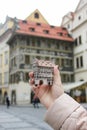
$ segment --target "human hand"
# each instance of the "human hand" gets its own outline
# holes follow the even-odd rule
[[[35,94],[39,99],[43,105],[47,108],[49,108],[57,98],[63,94],[64,92],[61,81],[60,73],[58,68],[55,64],[54,66],[54,74],[53,85],[51,86],[42,84],[42,85],[35,86],[34,83],[34,73],[32,72],[29,73],[30,81],[29,82],[33,91]]]

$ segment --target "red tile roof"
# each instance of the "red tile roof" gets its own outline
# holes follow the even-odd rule
[[[16,30],[16,33],[21,34],[32,35],[33,36],[44,37],[49,38],[62,40],[69,41],[73,42],[73,38],[69,36],[71,35],[68,34],[68,31],[64,28],[55,26],[47,25],[49,24],[40,23],[30,22],[32,21],[19,20],[18,23],[19,29]]]

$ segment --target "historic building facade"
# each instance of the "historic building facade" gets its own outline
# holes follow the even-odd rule
[[[5,65],[4,70],[2,73],[2,68],[0,71],[0,75],[4,75],[2,74],[8,71],[8,76],[7,76],[7,72],[5,76],[9,78],[7,86],[8,90],[5,91],[9,96],[12,104],[19,104],[30,103],[31,101],[31,89],[28,82],[29,78],[28,74],[32,69],[32,64],[34,59],[36,58],[45,60],[49,60],[56,63],[60,68],[61,75],[62,79],[62,82],[66,83],[68,82],[72,82],[74,81],[73,62],[73,39],[69,34],[66,28],[62,27],[58,27],[50,25],[49,24],[44,18],[38,10],[35,10],[33,13],[24,20],[20,20],[15,18],[7,20],[7,22],[3,25],[6,26],[9,20],[11,23],[10,29],[7,29],[3,34],[2,36],[2,33],[0,39],[1,41],[4,37],[6,33],[10,35],[6,35],[5,41],[0,43],[0,49],[5,43],[5,47],[0,56],[2,57],[2,53],[5,52],[6,57],[8,57],[8,66],[6,71],[6,67]],[[3,87],[1,83],[1,92]],[[3,80],[3,76],[1,76],[2,81]],[[8,49],[5,51],[6,47]]]

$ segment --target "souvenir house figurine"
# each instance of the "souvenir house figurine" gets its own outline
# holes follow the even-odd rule
[[[35,82],[35,86],[37,86],[39,83],[40,85],[43,84],[47,85],[52,86],[53,82],[53,64],[49,61],[47,61],[35,59],[33,63],[33,69]]]

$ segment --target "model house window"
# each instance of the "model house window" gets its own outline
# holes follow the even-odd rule
[[[38,19],[39,18],[39,14],[37,12],[36,14],[35,12],[34,17]]]

